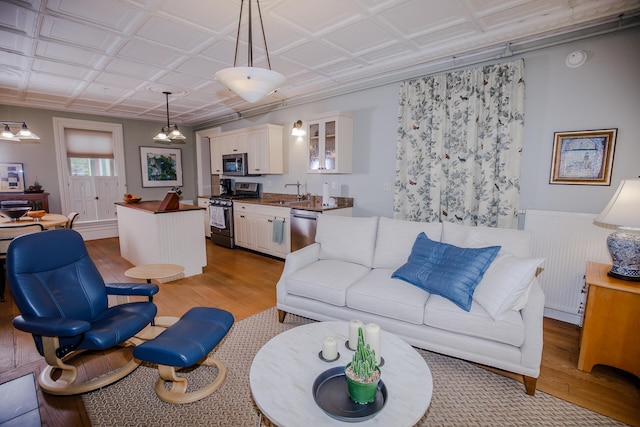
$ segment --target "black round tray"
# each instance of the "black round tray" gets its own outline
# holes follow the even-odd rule
[[[322,410],[331,417],[344,422],[360,422],[373,418],[376,414],[382,410],[387,400],[387,390],[385,385],[381,379],[378,384],[378,390],[374,401],[368,404],[359,404],[352,401],[348,395],[347,386],[344,370],[345,366],[338,366],[327,370],[320,374],[314,382],[312,390],[315,401]]]

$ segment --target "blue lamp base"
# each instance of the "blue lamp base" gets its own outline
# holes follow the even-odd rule
[[[608,274],[613,277],[624,280],[633,281],[640,281],[640,232],[625,230],[620,230],[609,235],[607,239],[607,244],[613,263],[612,267]]]

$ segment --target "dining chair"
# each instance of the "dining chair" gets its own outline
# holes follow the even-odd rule
[[[71,212],[67,215],[68,219],[67,224],[66,223],[66,228],[71,229],[73,228],[73,225],[75,221],[79,216],[79,213],[77,212]]]
[[[14,238],[24,234],[28,234],[43,231],[44,229],[41,224],[34,224],[7,226],[0,226],[0,302],[5,302],[4,293],[6,282],[6,256],[9,245]]]

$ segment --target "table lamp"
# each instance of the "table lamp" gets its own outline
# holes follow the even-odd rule
[[[609,235],[607,239],[607,244],[613,263],[612,267],[608,274],[613,277],[625,280],[640,281],[640,179],[628,179],[621,182],[615,194],[601,213],[595,218],[594,222],[615,226],[618,230]]]

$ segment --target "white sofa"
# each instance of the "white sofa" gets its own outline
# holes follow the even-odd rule
[[[535,277],[536,270],[543,260],[530,259],[531,235],[528,231],[456,225],[452,223],[422,223],[374,217],[364,218],[320,215],[315,243],[288,255],[281,278],[277,284],[277,306],[280,323],[284,321],[287,312],[321,321],[358,319],[366,323],[378,323],[380,327],[401,337],[414,346],[523,375],[527,394],[534,395],[540,368],[542,349],[544,295]],[[502,247],[475,289],[469,312],[447,299],[391,275],[406,263],[418,235],[423,231],[430,241],[470,248],[498,245]]]

